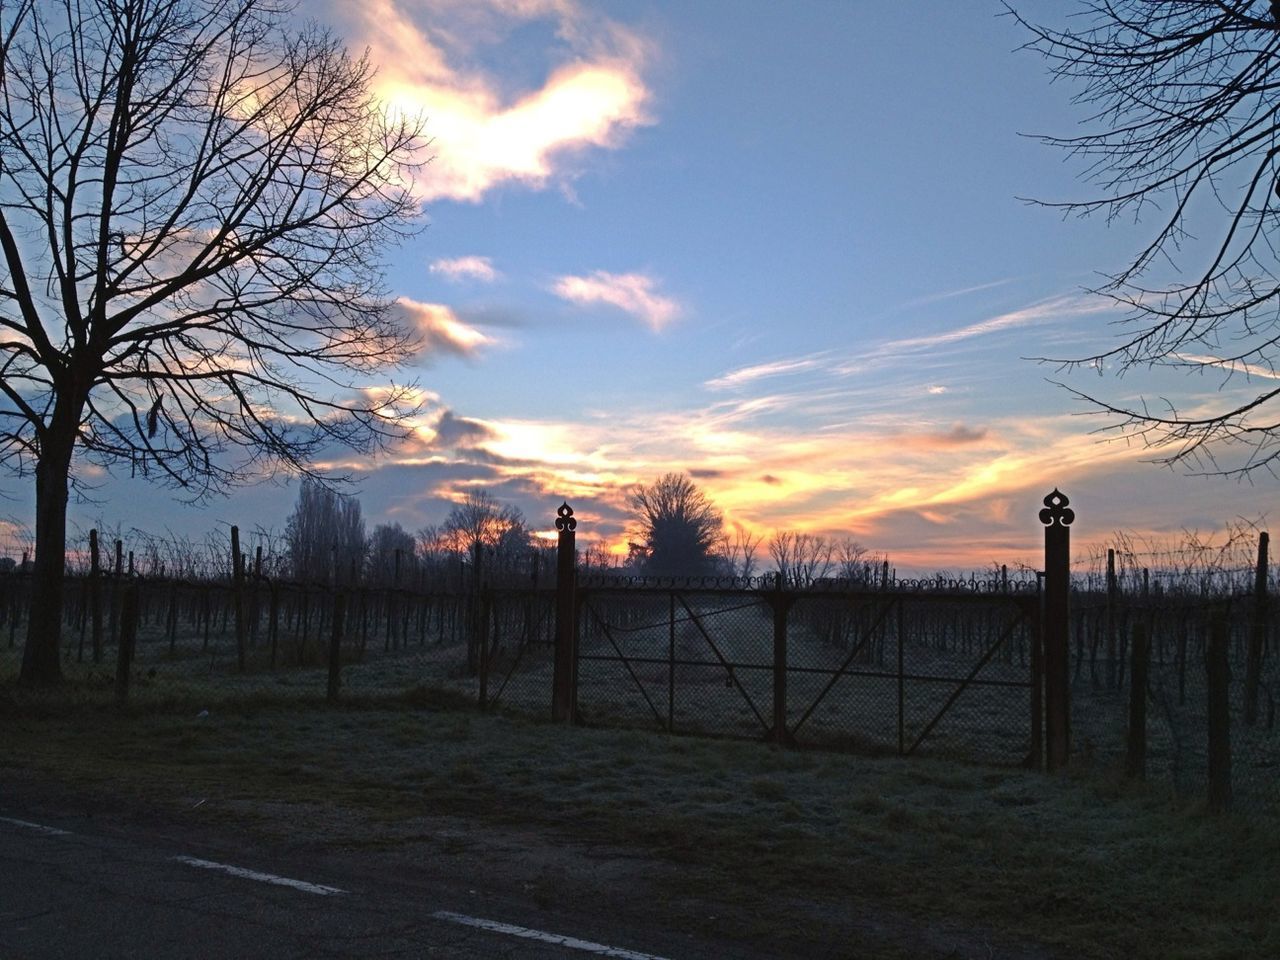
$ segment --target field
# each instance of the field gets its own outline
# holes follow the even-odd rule
[[[1280,955],[1280,905],[1275,881],[1280,825],[1274,817],[1207,817],[1197,805],[1174,807],[1164,795],[1080,762],[1065,777],[956,763],[778,749],[760,744],[611,729],[570,729],[503,714],[479,714],[450,697],[422,692],[396,701],[331,707],[261,705],[249,700],[209,711],[119,713],[90,706],[49,717],[6,699],[3,714],[6,777],[21,769],[74,784],[105,805],[149,804],[291,844],[411,850],[430,839],[440,816],[454,818],[449,843],[463,849],[522,828],[598,864],[594,885],[612,857],[653,878],[639,890],[592,886],[591,897],[650,896],[685,923],[724,936],[778,943],[780,954],[879,957],[1263,958]],[[531,876],[549,900],[574,884],[553,874]]]

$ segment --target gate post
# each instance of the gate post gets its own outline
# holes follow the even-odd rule
[[[1045,528],[1045,575],[1043,617],[1041,633],[1044,649],[1046,764],[1048,770],[1053,771],[1066,765],[1070,754],[1070,721],[1068,643],[1069,639],[1070,547],[1069,528],[1075,517],[1068,498],[1055,488],[1043,501],[1045,506],[1038,515]]]
[[[552,699],[552,717],[554,721],[572,723],[577,719],[577,692],[576,688],[577,656],[576,591],[576,520],[566,500],[558,509],[555,526],[558,531],[556,595],[556,631]]]

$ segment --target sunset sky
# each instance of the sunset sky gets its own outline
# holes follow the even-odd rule
[[[1080,166],[1023,134],[1069,133],[1084,116],[1036,55],[1015,50],[1026,39],[994,0],[878,3],[849,0],[626,0],[305,0],[301,8],[378,63],[377,91],[390,108],[425,113],[434,157],[419,186],[428,227],[391,254],[390,286],[429,347],[403,378],[419,382],[428,405],[413,440],[378,460],[335,460],[333,469],[355,472],[367,522],[398,521],[411,531],[440,520],[469,487],[483,486],[546,529],[563,497],[581,517],[580,534],[623,545],[628,486],[687,469],[737,526],[852,535],[906,569],[965,569],[1036,560],[1040,498],[1058,485],[1077,508],[1076,542],[1101,542],[1117,529],[1169,535],[1266,513],[1275,483],[1193,478],[1143,462],[1150,452],[1101,442],[1090,431],[1104,424],[1049,380],[1065,379],[1116,402],[1164,393],[1187,407],[1224,387],[1220,376],[1159,380],[1065,373],[1023,358],[1091,354],[1114,336],[1108,302],[1084,294],[1149,235],[1149,225],[1063,219],[1018,198],[1082,198]],[[73,506],[72,520],[202,533],[226,523],[282,527],[297,487],[259,485],[194,509],[143,483],[101,478],[94,502]],[[0,514],[30,516],[29,492],[10,479]],[[1021,4],[1032,18],[1059,6],[1043,1]]]

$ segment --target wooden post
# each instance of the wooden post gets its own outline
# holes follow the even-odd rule
[[[479,658],[479,706],[482,710],[488,707],[489,658],[489,619],[491,615],[492,603],[492,597],[490,589],[486,586],[481,589],[479,600],[479,622],[478,626]]]
[[[334,607],[331,628],[328,662],[327,700],[332,703],[337,701],[339,696],[341,661],[341,646],[344,631],[346,608],[346,593],[338,592],[334,599]]]
[[[101,663],[103,654],[103,622],[100,553],[98,533],[96,529],[90,529],[90,591],[89,595],[90,605],[92,647],[93,663]]]
[[[556,597],[556,632],[552,700],[552,717],[555,722],[575,722],[577,713],[576,694],[577,625],[576,620],[576,521],[571,507],[565,502],[557,511],[556,527],[558,531]]]
[[[138,624],[138,583],[131,580],[124,589],[121,606],[119,641],[117,647],[117,665],[115,691],[117,708],[126,707],[128,700],[131,669]]]
[[[771,601],[773,612],[773,682],[772,725],[769,735],[770,742],[785,745],[791,742],[787,724],[787,623],[791,601],[784,590],[784,577],[779,571],[775,575],[773,595]]]
[[[246,632],[244,595],[244,564],[241,552],[238,525],[231,527],[231,544],[233,568],[233,599],[238,670],[241,674],[246,671]]]
[[[1068,659],[1070,575],[1070,525],[1076,519],[1067,497],[1056,489],[1044,499],[1045,508],[1040,511],[1039,518],[1045,526],[1045,569],[1042,624],[1041,632],[1044,645],[1046,765],[1049,771],[1056,770],[1066,765],[1070,754],[1070,711]]]
[[[1106,689],[1111,690],[1116,688],[1118,675],[1117,629],[1117,596],[1118,588],[1115,561],[1115,550],[1110,548],[1107,552],[1106,583],[1106,606],[1105,621],[1106,643]]]
[[[1129,722],[1126,755],[1126,776],[1130,779],[1145,780],[1146,766],[1146,704],[1149,655],[1149,641],[1145,625],[1140,622],[1133,625],[1130,676]]]
[[[1259,536],[1249,640],[1246,659],[1244,721],[1246,725],[1252,726],[1257,722],[1260,676],[1268,625],[1268,610],[1267,581],[1269,534],[1264,531]]]
[[[250,595],[249,632],[249,646],[256,649],[258,645],[261,615],[262,548],[262,544],[257,544],[255,550],[255,555]]]
[[[1228,659],[1229,631],[1225,612],[1215,615],[1205,653],[1207,689],[1208,749],[1208,804],[1211,812],[1219,813],[1229,809],[1232,799],[1229,690],[1230,674]]]
[[[279,626],[279,616],[280,598],[278,582],[272,581],[269,586],[269,601],[270,605],[268,623],[268,640],[270,647],[270,668],[274,671],[277,665]]]

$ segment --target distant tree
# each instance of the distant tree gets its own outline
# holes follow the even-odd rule
[[[875,575],[875,568],[882,558],[872,553],[858,541],[850,537],[846,537],[835,544],[834,559],[837,575],[843,580],[854,582],[872,582]]]
[[[1154,214],[1152,234],[1134,257],[1112,272],[1103,290],[1127,313],[1115,344],[1092,355],[1060,361],[1120,374],[1137,369],[1167,368],[1212,376],[1245,390],[1224,389],[1179,409],[1169,400],[1115,403],[1077,392],[1111,418],[1111,432],[1147,445],[1163,463],[1181,462],[1224,474],[1275,473],[1280,459],[1280,393],[1276,373],[1280,357],[1280,161],[1280,4],[1232,0],[1086,0],[1064,5],[1064,28],[1036,25],[1007,8],[1032,35],[1027,47],[1046,56],[1056,77],[1073,85],[1093,127],[1077,134],[1042,139],[1082,160],[1086,176],[1098,186],[1098,195],[1085,201],[1049,204],[1070,215],[1102,214],[1108,220]]]
[[[421,128],[415,118],[389,119],[368,89],[372,68],[313,25],[296,27],[289,4],[268,0],[9,0],[0,4],[0,463],[35,480],[36,544],[33,591],[21,680],[46,685],[58,679],[68,489],[76,456],[180,487],[192,499],[277,469],[306,472],[315,454],[337,443],[368,449],[399,433],[412,396],[404,389],[359,390],[358,377],[408,358],[414,346],[384,291],[379,255],[411,226],[420,209],[411,189]]]
[[[722,535],[719,546],[719,555],[726,574],[730,576],[749,578],[754,574],[757,563],[757,553],[763,537],[752,533],[744,527],[739,526],[734,528],[733,533]]]
[[[367,548],[367,570],[370,581],[380,584],[393,584],[396,580],[396,557],[398,552],[400,557],[399,582],[404,585],[412,582],[417,573],[416,539],[398,523],[380,524],[375,527],[369,537]]]
[[[715,548],[721,537],[723,522],[722,515],[703,491],[696,486],[688,475],[673,472],[664,475],[651,484],[638,486],[630,495],[629,502],[636,515],[637,541],[645,551],[642,568],[646,574],[661,576],[707,575],[715,571]]]
[[[454,506],[442,526],[443,537],[457,556],[472,564],[477,561],[493,575],[513,573],[528,557],[530,537],[522,511],[513,506],[500,504],[487,490],[471,490],[462,501]]]
[[[360,502],[352,496],[340,494],[315,479],[303,477],[295,507],[287,522],[285,537],[288,546],[292,576],[301,580],[332,583],[351,582],[353,570],[357,572],[363,567],[366,546],[365,527]]]
[[[830,575],[836,553],[834,544],[825,538],[817,535],[792,531],[779,531],[774,533],[768,544],[769,553],[776,569],[787,583],[802,585]]]

